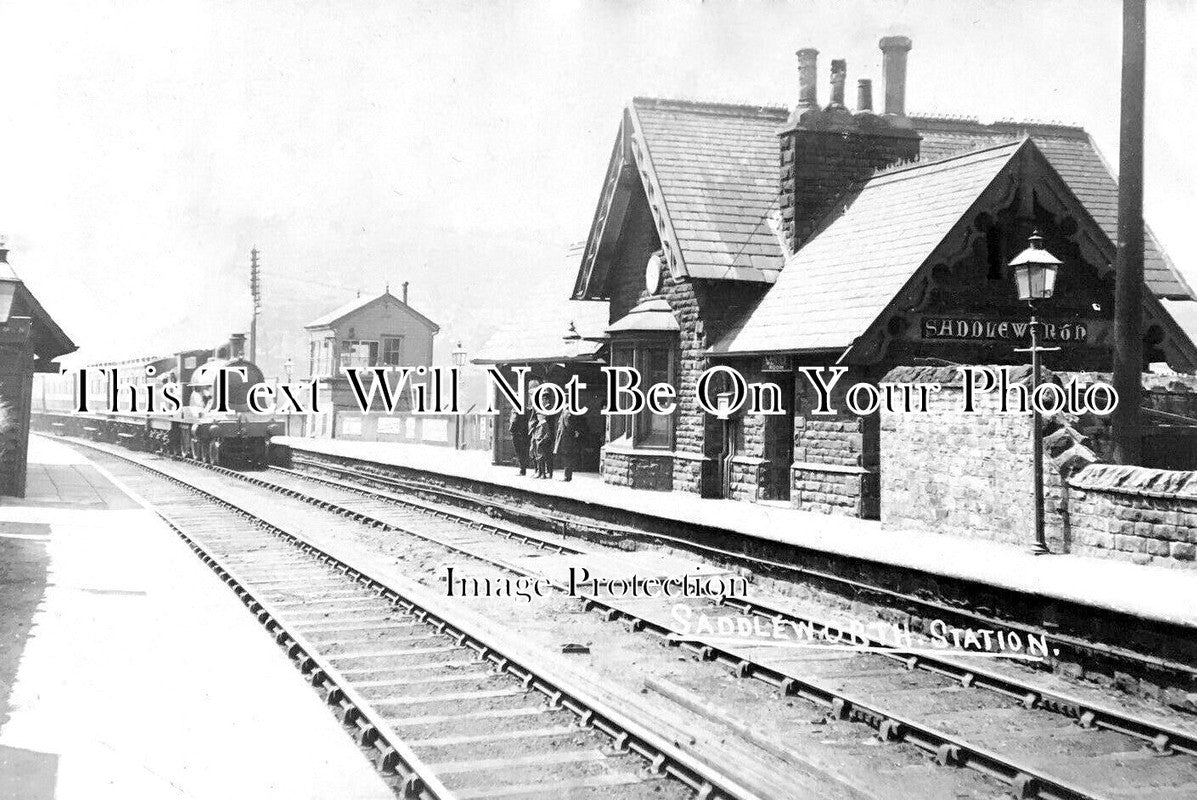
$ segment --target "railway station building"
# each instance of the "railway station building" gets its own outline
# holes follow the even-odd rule
[[[54,360],[75,350],[76,346],[43,307],[8,262],[8,249],[0,243],[0,495],[25,497],[26,468],[34,373],[56,373],[60,370]]]
[[[1028,318],[1007,265],[1038,230],[1047,249],[1062,261],[1055,297],[1041,304],[1040,319],[1059,335],[1044,363],[1053,370],[1107,371],[1111,360],[1117,186],[1087,131],[1071,126],[906,115],[905,76],[910,39],[882,38],[884,107],[873,110],[871,81],[860,80],[855,110],[845,104],[846,63],[831,61],[829,103],[819,103],[817,51],[800,50],[796,106],[792,108],[636,98],[625,107],[570,298],[607,302],[606,346],[593,357],[612,364],[637,366],[648,383],[666,379],[678,389],[679,409],[671,418],[609,418],[600,455],[604,480],[625,486],[754,501],[781,501],[806,509],[871,518],[879,516],[881,433],[878,415],[814,415],[812,386],[796,372],[800,366],[848,366],[839,386],[881,381],[895,367],[923,364],[1023,364],[1028,359],[1014,323]],[[1179,373],[1197,370],[1197,350],[1165,305],[1193,302],[1193,292],[1148,231],[1145,258],[1144,363],[1164,362]],[[715,418],[694,402],[697,377],[711,364],[732,365],[750,381],[769,381],[781,387],[785,414]]]

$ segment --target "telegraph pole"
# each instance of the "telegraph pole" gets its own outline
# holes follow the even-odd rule
[[[1115,461],[1126,466],[1140,463],[1141,447],[1140,411],[1142,382],[1142,301],[1144,261],[1143,188],[1143,159],[1146,31],[1145,0],[1123,0],[1123,32],[1118,217],[1114,322],[1113,385],[1120,399],[1112,417]]]
[[[257,363],[256,351],[257,345],[257,321],[261,306],[261,290],[259,252],[255,246],[251,251],[250,287],[253,306],[250,330],[250,347],[249,360],[253,363]]]

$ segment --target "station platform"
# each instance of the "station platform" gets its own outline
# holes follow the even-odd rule
[[[236,598],[153,513],[98,468],[61,443],[33,435],[30,442],[26,499],[0,498],[0,797],[25,800],[95,798],[389,798],[393,795],[311,689]]]
[[[826,553],[968,581],[1017,592],[1135,616],[1142,619],[1197,628],[1197,572],[1068,554],[1036,556],[1024,549],[1003,544],[917,531],[882,530],[880,522],[804,511],[779,503],[752,503],[723,499],[706,499],[687,493],[640,490],[607,484],[595,473],[575,474],[572,482],[562,482],[560,470],[553,481],[518,475],[516,468],[492,465],[490,451],[458,451],[436,446],[275,436],[274,442],[305,451],[392,465],[631,512],[679,523],[710,527]]]

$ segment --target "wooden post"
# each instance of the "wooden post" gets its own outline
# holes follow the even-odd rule
[[[1121,464],[1139,464],[1141,455],[1141,433],[1140,412],[1142,385],[1142,309],[1144,238],[1142,210],[1145,67],[1145,0],[1123,0],[1123,37],[1118,217],[1114,327],[1113,385],[1120,398],[1112,417],[1115,460]]]

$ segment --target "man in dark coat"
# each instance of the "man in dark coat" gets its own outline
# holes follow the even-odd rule
[[[518,408],[513,407],[509,419],[508,429],[519,466],[519,475],[526,475],[530,453],[529,454],[530,442],[529,425],[530,413],[526,409],[521,413]]]
[[[553,473],[553,456],[555,429],[554,422],[554,416],[534,411],[531,416],[529,430],[531,443],[530,447],[537,478],[551,478]]]
[[[554,451],[564,469],[564,481],[571,481],[573,472],[576,467],[589,430],[585,417],[564,411],[558,422],[556,434]]]

